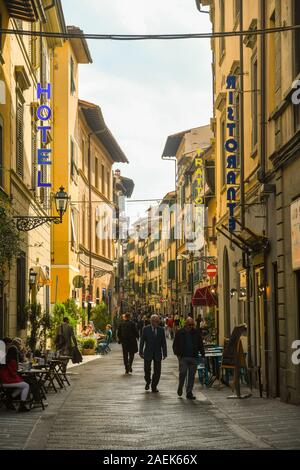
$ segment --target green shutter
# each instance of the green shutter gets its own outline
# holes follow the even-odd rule
[[[175,280],[175,260],[171,260],[170,262],[169,260],[168,267],[168,279],[171,280]]]

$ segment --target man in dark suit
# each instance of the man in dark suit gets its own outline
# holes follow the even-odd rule
[[[144,327],[140,341],[139,352],[140,356],[144,359],[144,368],[146,385],[145,386],[145,390],[149,390],[151,384],[152,393],[158,392],[157,385],[158,385],[161,373],[161,361],[167,357],[167,347],[164,328],[159,326],[160,320],[158,315],[152,315],[150,321],[150,325]],[[151,366],[153,360],[154,362],[154,371],[151,382]]]
[[[138,331],[135,323],[130,320],[130,314],[126,312],[125,318],[120,324],[118,330],[118,341],[122,344],[124,365],[126,374],[132,373],[132,365],[134,358],[135,354],[138,350],[137,340],[139,337]]]

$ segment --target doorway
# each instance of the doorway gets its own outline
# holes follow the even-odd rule
[[[229,261],[228,252],[226,246],[224,250],[223,261],[223,291],[224,313],[224,337],[229,338],[231,333],[230,316],[230,280]]]
[[[265,331],[264,310],[265,294],[264,271],[263,266],[255,269],[254,275],[255,277],[254,287],[255,309],[254,333],[255,337],[255,365],[257,369],[261,371],[261,378],[263,389],[266,390],[266,374],[265,351]]]
[[[278,302],[278,279],[277,266],[277,262],[273,264],[273,301],[274,323],[274,363],[273,367],[274,375],[274,380],[273,382],[275,386],[275,397],[280,397],[280,351],[279,336],[280,332],[279,327]]]

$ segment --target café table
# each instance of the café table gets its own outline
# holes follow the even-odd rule
[[[210,388],[218,377],[219,373],[222,356],[222,347],[210,347],[205,349],[205,357],[204,362],[198,364],[198,369],[199,381],[203,384],[203,380],[207,388]]]
[[[18,371],[19,375],[24,378],[24,380],[28,379],[28,381],[29,385],[34,384],[32,385],[36,385],[38,394],[38,399],[33,399],[32,403],[34,403],[38,404],[42,407],[43,411],[45,408],[45,404],[43,400],[46,400],[45,377],[47,373],[46,371],[40,369],[36,369],[30,368],[32,369],[26,370],[23,369]]]

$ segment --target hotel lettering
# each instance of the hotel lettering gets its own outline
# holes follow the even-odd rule
[[[41,132],[41,143],[46,145],[47,141],[47,132],[51,130],[51,126],[47,125],[47,121],[51,119],[52,112],[50,107],[45,104],[40,104],[37,110],[37,117],[40,121],[40,125],[36,129]],[[38,166],[47,165],[51,165],[51,149],[47,148],[39,148],[37,151],[37,162]],[[51,97],[51,86],[49,82],[46,88],[43,88],[39,82],[37,85],[37,99],[41,99],[41,95],[45,95],[49,101]],[[42,181],[42,172],[39,167],[37,177],[37,187],[51,187],[51,183],[49,182]]]

